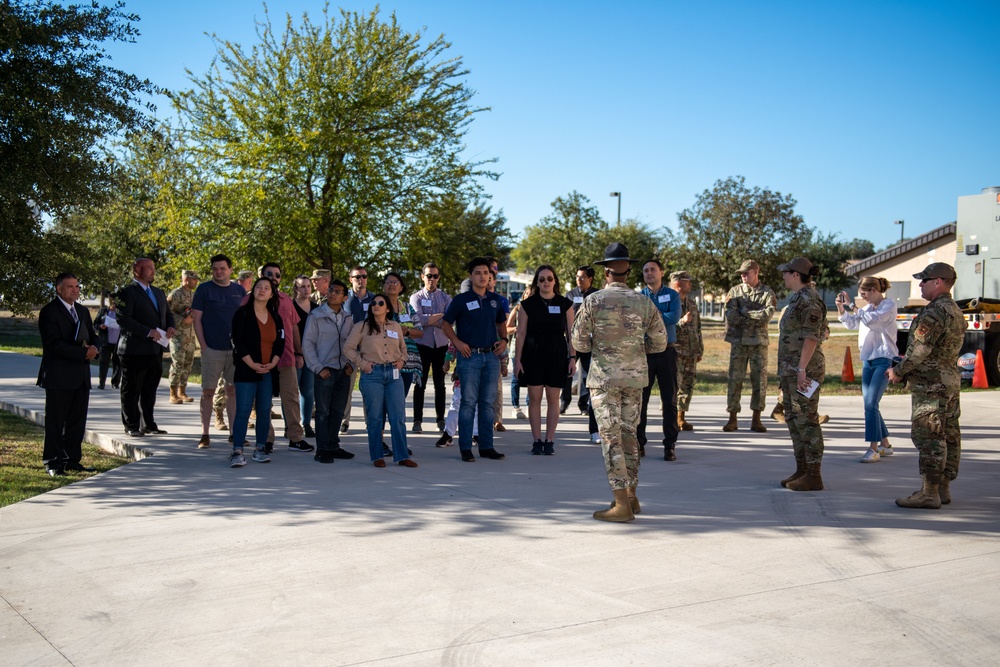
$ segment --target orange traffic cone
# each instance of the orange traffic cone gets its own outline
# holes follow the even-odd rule
[[[989,387],[985,369],[985,365],[982,350],[977,350],[972,383],[972,388],[982,389],[986,389]]]
[[[849,347],[845,347],[845,358],[841,375],[841,381],[845,383],[852,383],[855,381],[855,377],[850,349]]]

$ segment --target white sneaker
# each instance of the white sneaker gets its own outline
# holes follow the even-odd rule
[[[515,409],[514,415],[516,419],[518,419],[522,420],[527,419],[527,418],[525,414],[520,407],[516,408]]]
[[[879,453],[876,451],[868,449],[865,454],[860,461],[862,463],[871,463],[879,461],[880,457]]]
[[[262,449],[255,449],[252,459],[256,462],[261,463],[266,463],[271,461],[270,456]]]
[[[894,453],[891,445],[885,446],[879,444],[878,450],[879,456],[890,456]]]
[[[600,434],[598,433],[592,433],[590,436],[591,442],[594,444],[601,444],[602,440]]]
[[[232,468],[245,466],[247,462],[245,458],[241,452],[234,451],[229,458],[229,464]]]

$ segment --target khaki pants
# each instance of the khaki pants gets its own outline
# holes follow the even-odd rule
[[[283,417],[285,422],[286,434],[290,442],[297,442],[304,439],[304,432],[301,420],[299,401],[299,395],[296,369],[293,365],[289,367],[278,367],[279,379],[279,394]],[[269,433],[269,442],[275,442],[275,435],[273,421]]]

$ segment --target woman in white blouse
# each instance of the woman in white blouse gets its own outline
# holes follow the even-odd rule
[[[840,321],[850,329],[858,329],[860,356],[863,363],[862,386],[865,420],[865,437],[870,446],[861,460],[862,464],[876,462],[882,457],[891,455],[893,451],[888,439],[888,432],[879,410],[879,403],[888,383],[886,372],[899,352],[896,343],[896,320],[897,308],[894,300],[884,297],[891,284],[884,277],[864,276],[859,283],[859,295],[867,304],[855,311],[853,303],[844,291],[839,294],[836,301]],[[850,312],[844,309],[850,303]]]

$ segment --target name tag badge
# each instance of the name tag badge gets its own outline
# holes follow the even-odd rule
[[[398,339],[398,335],[396,331],[390,330],[386,330],[386,335],[390,338],[394,339]]]
[[[362,304],[363,310],[365,312],[367,312],[369,309],[369,305],[371,304],[367,303],[367,302]]]
[[[576,296],[573,298],[573,302],[579,304],[583,302],[584,298],[583,296]]]
[[[421,302],[422,307],[432,307],[432,300],[428,299],[422,299]]]
[[[411,321],[410,315],[405,313],[400,313],[399,317],[399,321],[402,323],[410,323]]]
[[[400,379],[400,373],[399,369],[393,368],[393,379],[396,380]]]
[[[552,305],[548,306],[548,312],[551,314],[560,314],[561,310],[559,306],[550,306]]]
[[[471,301],[466,304],[468,310],[471,311],[475,310],[480,308],[480,305],[478,301]]]
[[[661,295],[657,298],[659,303],[664,303],[669,302],[671,298],[669,294],[663,294],[665,295]]]

